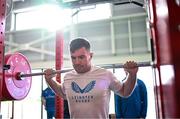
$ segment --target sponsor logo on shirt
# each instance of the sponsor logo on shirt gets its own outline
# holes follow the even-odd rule
[[[72,100],[75,100],[75,102],[80,103],[85,103],[90,102],[93,98],[93,96],[91,95],[86,95],[84,96],[72,96]]]
[[[80,94],[85,93],[87,93],[93,89],[95,85],[96,81],[91,81],[90,83],[85,86],[85,88],[81,89],[77,83],[73,82],[71,84],[72,90],[77,93],[82,93]]]
[[[96,81],[91,81],[91,82],[84,87],[85,88],[80,88],[78,84],[76,82],[72,82],[71,85],[72,89],[75,93],[82,94],[84,94],[81,96],[78,95],[77,97],[77,95],[73,96],[72,95],[72,99],[76,101],[76,102],[83,103],[90,102],[91,100],[92,98],[93,100],[93,96],[92,95],[83,95],[85,94],[89,92],[94,88]]]

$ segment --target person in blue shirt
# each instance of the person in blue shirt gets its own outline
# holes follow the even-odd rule
[[[135,88],[131,95],[130,96],[126,98],[120,97],[120,96],[115,94],[115,108],[116,118],[146,118],[147,110],[147,90],[145,85],[143,81],[139,79],[137,79],[137,83]]]
[[[47,119],[53,119],[54,116],[55,118],[55,93],[50,89],[52,88],[48,87],[46,89],[42,91],[42,102],[45,107],[45,108],[47,112]]]

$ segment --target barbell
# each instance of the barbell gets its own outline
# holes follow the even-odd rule
[[[2,88],[3,89],[2,94],[2,100],[20,100],[25,98],[29,92],[31,87],[32,79],[32,77],[27,77],[26,79],[22,80],[17,80],[17,76],[16,76],[18,72],[20,72],[24,74],[30,74],[31,72],[31,68],[29,63],[26,57],[23,55],[19,53],[14,53],[16,54],[11,54],[5,55],[5,65],[9,65],[10,66],[9,69],[4,70],[4,76]]]
[[[3,99],[1,100],[20,100],[25,98],[29,92],[31,87],[32,79],[33,76],[37,76],[44,75],[46,74],[44,72],[34,73],[31,72],[31,67],[29,62],[28,61],[28,60],[23,54],[19,53],[13,53],[15,54],[11,54],[5,55],[5,67],[6,67],[4,71],[3,90]],[[106,65],[100,66],[107,69],[114,68],[122,68],[123,66],[123,64],[118,64],[114,65]],[[149,62],[140,62],[139,64],[138,62],[138,67],[152,66],[153,65]],[[63,70],[57,70],[53,73],[55,74],[59,73],[63,73],[73,70],[71,69],[67,69]]]

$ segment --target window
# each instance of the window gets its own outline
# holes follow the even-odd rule
[[[71,22],[70,16],[71,14],[71,10],[69,9],[64,9],[64,10],[59,7],[55,5],[43,5],[45,6],[40,6],[37,8],[33,8],[29,11],[25,12],[20,12],[16,14],[16,30],[34,29],[35,28],[43,28],[51,30],[56,30],[64,27],[70,24]]]
[[[78,23],[88,21],[103,19],[111,17],[110,16],[110,5],[108,4],[100,4],[98,5],[90,7],[92,6],[83,7],[78,9],[61,9],[59,6],[55,5],[45,5],[34,8],[28,8],[20,10],[15,11],[16,15],[16,30],[24,30],[38,28],[44,28],[53,31],[63,28],[71,24],[72,22],[72,16],[76,16],[76,23]],[[76,13],[78,14],[73,14],[78,10],[80,11],[78,12]]]

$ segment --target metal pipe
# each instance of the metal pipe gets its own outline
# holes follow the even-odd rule
[[[22,74],[22,72],[18,72],[16,75],[16,77],[18,80],[22,80],[22,78],[35,76],[44,75],[46,74],[44,72],[34,73],[26,74]],[[123,64],[110,64],[106,65],[98,65],[101,66],[101,67],[106,69],[117,68],[123,68]],[[138,65],[138,67],[153,66],[151,62],[139,62]],[[65,73],[74,70],[72,69],[65,69],[63,70],[57,70],[51,74]]]
[[[108,64],[110,65],[104,65],[100,67],[107,69],[116,68],[123,68],[123,65],[125,64]],[[151,62],[141,62],[137,63],[138,67],[144,67],[149,66],[153,66],[153,63]]]
[[[45,73],[44,72],[34,73],[27,74],[23,74],[20,72],[21,73],[17,74],[19,78],[29,77],[34,76],[45,75]],[[72,70],[74,69],[66,69],[64,70],[57,70],[51,74],[64,73]]]

